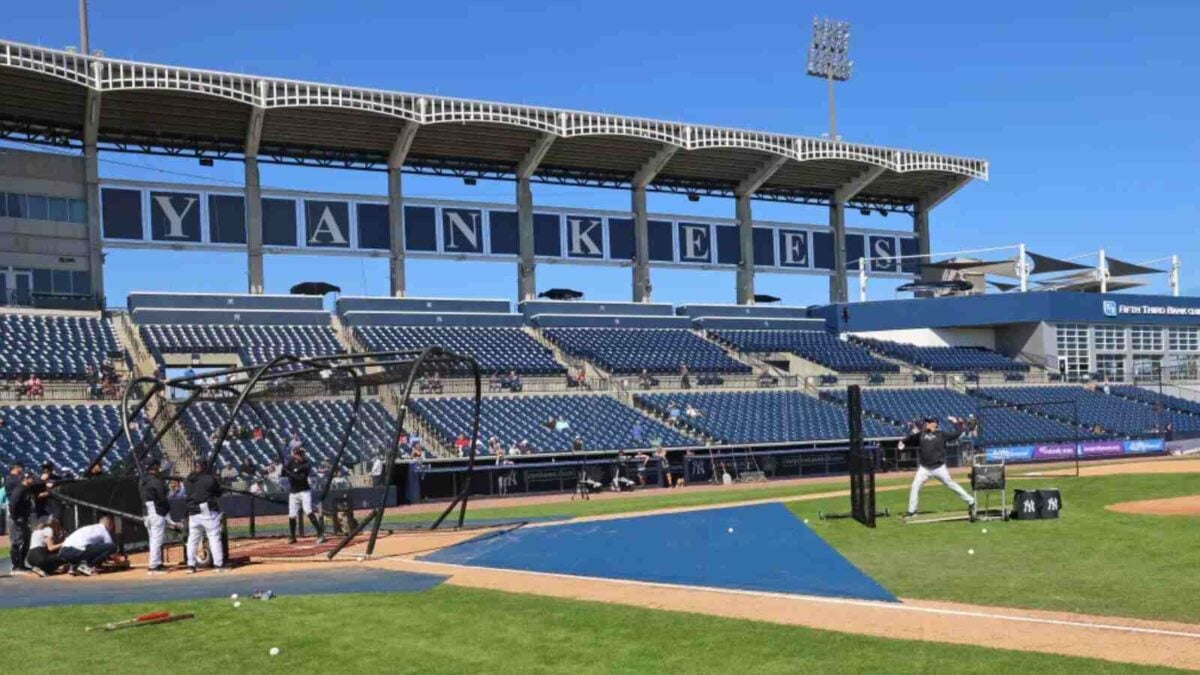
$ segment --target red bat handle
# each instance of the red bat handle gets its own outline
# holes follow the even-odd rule
[[[164,618],[170,616],[170,613],[166,611],[160,611],[138,616],[136,619],[137,622],[149,621]]]

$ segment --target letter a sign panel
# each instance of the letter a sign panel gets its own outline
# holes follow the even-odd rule
[[[350,248],[349,236],[350,228],[348,202],[305,200],[306,231],[305,242],[307,247]]]

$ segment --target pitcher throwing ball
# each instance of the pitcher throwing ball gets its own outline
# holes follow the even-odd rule
[[[312,500],[312,495],[309,479],[311,471],[311,463],[306,457],[302,446],[297,446],[292,449],[292,455],[282,469],[283,474],[287,477],[289,485],[289,497],[288,501],[289,519],[289,543],[296,543],[296,536],[298,520],[301,516],[301,510],[308,517],[318,535],[317,543],[323,543],[326,539],[320,522],[313,513]]]
[[[956,493],[968,506],[969,517],[974,521],[975,515],[975,499],[953,480],[946,465],[946,444],[960,438],[963,432],[962,422],[954,417],[947,418],[958,427],[953,432],[939,431],[939,420],[931,417],[924,420],[924,429],[912,428],[911,433],[900,442],[899,448],[903,449],[908,446],[918,446],[918,467],[911,486],[906,517],[912,517],[917,513],[920,489],[932,476]]]

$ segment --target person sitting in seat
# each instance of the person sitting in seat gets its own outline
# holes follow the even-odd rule
[[[761,388],[773,387],[778,385],[778,378],[772,375],[766,370],[764,369],[760,374],[758,378],[758,386]]]
[[[523,383],[521,378],[515,370],[511,370],[506,383],[507,388],[514,393],[518,393],[523,391]]]
[[[685,413],[688,418],[694,419],[703,416],[703,412],[696,408],[690,404],[686,404]]]
[[[459,433],[454,442],[455,451],[458,457],[466,457],[470,443],[465,433]]]
[[[27,567],[40,577],[45,577],[56,573],[63,564],[59,556],[59,552],[62,547],[62,537],[63,533],[59,520],[50,514],[39,519],[38,525],[31,535],[30,545],[26,560]]]
[[[96,524],[80,527],[65,539],[59,551],[59,557],[61,562],[70,566],[70,570],[73,575],[93,576],[100,566],[116,553],[117,547],[112,537],[114,530],[114,522],[111,516],[103,515]]]
[[[680,408],[676,403],[672,401],[668,405],[667,410],[668,414],[668,418],[672,425],[677,426],[681,419],[682,410]]]
[[[639,377],[639,384],[642,389],[647,390],[657,387],[659,383],[659,380],[651,375],[648,370],[644,368]]]
[[[505,379],[503,374],[497,372],[492,374],[489,380],[489,392],[496,392],[501,391],[504,387],[504,383]]]

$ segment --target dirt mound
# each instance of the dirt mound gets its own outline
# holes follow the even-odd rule
[[[1144,515],[1175,516],[1200,516],[1200,494],[1182,497],[1124,502],[1110,505],[1106,507],[1108,510],[1117,512]]]

